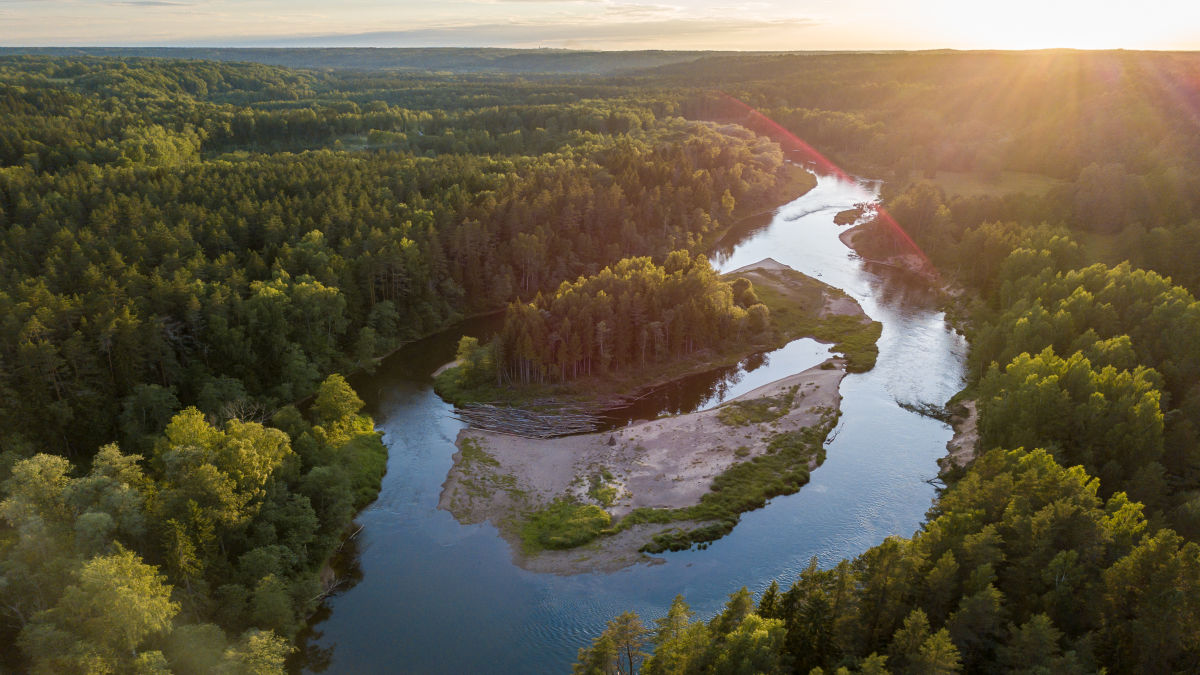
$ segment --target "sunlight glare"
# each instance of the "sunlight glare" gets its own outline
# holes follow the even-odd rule
[[[1162,48],[1164,42],[1171,37],[1173,22],[1164,18],[1174,12],[1130,13],[1130,5],[1082,0],[1011,0],[1004,3],[944,3],[943,27],[957,35],[956,46],[964,48],[1003,49],[1075,48],[1082,49],[1141,48]],[[1194,14],[1194,9],[1179,8],[1186,14]]]

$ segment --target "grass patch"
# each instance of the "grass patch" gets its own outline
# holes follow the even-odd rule
[[[601,534],[611,523],[611,516],[598,506],[581,504],[571,499],[559,498],[545,508],[527,515],[519,530],[526,553],[535,553],[545,549],[558,550],[569,549],[588,543]]]
[[[501,463],[484,450],[478,441],[472,438],[464,438],[460,445],[460,451],[461,455],[459,464],[460,468],[466,468],[476,463],[494,467],[499,467]]]
[[[848,372],[866,372],[873,368],[878,356],[877,342],[882,330],[882,324],[849,315],[820,316],[826,294],[835,297],[849,297],[844,292],[793,270],[775,270],[768,273],[773,283],[755,283],[755,290],[759,298],[770,309],[774,329],[782,335],[784,343],[801,336],[810,336],[819,341],[834,343],[833,349],[846,356]]]
[[[614,480],[613,475],[606,469],[599,474],[593,475],[590,480],[590,485],[587,495],[607,508],[614,504],[619,493],[619,489],[610,482]]]
[[[693,529],[673,528],[657,535],[640,550],[649,553],[687,549],[693,545],[718,539],[732,530],[743,512],[760,508],[771,498],[796,492],[809,480],[809,463],[815,460],[818,465],[824,460],[824,441],[837,418],[833,409],[826,409],[819,424],[801,430],[776,434],[769,440],[767,453],[747,461],[733,465],[714,479],[709,493],[704,495],[698,505],[677,509],[638,508],[622,519],[611,531],[615,533],[634,525],[646,523],[661,524],[683,521],[699,521],[706,524]]]
[[[513,405],[527,405],[553,398],[561,399],[573,397],[573,393],[561,386],[529,384],[516,387],[507,385],[501,386],[493,383],[466,385],[463,381],[461,365],[447,369],[434,378],[434,391],[446,401],[459,405],[474,403],[491,403],[502,402]]]
[[[865,323],[849,316],[842,315],[824,318],[814,333],[814,337],[819,340],[827,339],[834,342],[833,349],[847,357],[847,372],[865,372],[874,368],[878,355],[877,343],[882,331],[882,324],[875,321]]]
[[[807,193],[817,185],[816,176],[799,166],[792,164],[786,164],[782,167],[783,179],[778,183],[773,191],[776,201],[781,198],[791,201]]]
[[[759,423],[772,422],[787,414],[793,405],[798,387],[792,386],[785,392],[776,396],[759,398],[743,401],[736,401],[723,405],[718,412],[718,419],[727,426],[746,426]]]

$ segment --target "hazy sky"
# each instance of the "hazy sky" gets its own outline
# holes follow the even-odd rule
[[[477,46],[520,47],[797,50],[820,49],[1028,48],[1049,47],[1157,49],[1200,49],[1200,0],[1147,0],[1143,2],[1094,0],[761,0],[740,3],[723,0],[259,0],[0,0],[0,46],[64,45],[245,46]]]

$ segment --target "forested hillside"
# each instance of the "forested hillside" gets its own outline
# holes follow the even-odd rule
[[[443,48],[228,48],[78,47],[8,48],[0,47],[0,54],[32,54],[62,57],[105,57],[116,58],[147,57],[246,62],[295,68],[461,73],[583,74],[615,74],[699,59],[708,52],[647,50],[641,51],[587,51],[560,49]]]
[[[9,665],[41,672],[244,672],[281,668],[291,640],[337,580],[323,568],[357,510],[375,497],[386,453],[353,391],[334,373],[373,367],[379,356],[470,314],[495,310],[626,257],[702,247],[732,221],[734,209],[768,204],[785,178],[779,146],[740,127],[683,120],[674,99],[637,89],[615,96],[612,85],[541,85],[515,81],[300,72],[256,65],[182,61],[12,57],[0,59],[0,420],[6,428],[0,442],[0,596]],[[101,618],[121,606],[120,618]]]
[[[725,67],[671,66],[671,78],[699,78],[702,69],[815,146],[854,167],[889,177],[884,205],[960,294],[951,309],[971,341],[968,388],[959,398],[978,401],[981,457],[945,475],[948,485],[912,539],[893,538],[827,570],[815,567],[766,590],[756,604],[746,588],[732,595],[724,613],[707,622],[695,621],[682,598],[648,631],[634,614],[621,615],[580,657],[576,672],[601,672],[653,648],[642,672],[1143,673],[1191,672],[1200,666],[1200,625],[1194,599],[1200,584],[1200,384],[1200,303],[1195,298],[1198,146],[1196,54],[1051,53],[717,57]],[[908,249],[881,221],[858,239],[877,257]],[[715,95],[705,103],[709,114],[742,115]]]

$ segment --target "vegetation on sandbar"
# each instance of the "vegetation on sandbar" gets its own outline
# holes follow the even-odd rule
[[[799,385],[791,387],[783,393],[775,396],[763,397],[747,400],[738,400],[727,403],[721,406],[718,411],[718,419],[724,424],[731,426],[744,426],[767,422],[772,422],[787,414],[793,405]]]
[[[818,466],[824,459],[824,441],[836,420],[837,412],[826,410],[820,423],[799,430],[774,434],[769,440],[766,452],[747,461],[734,464],[713,479],[710,493],[703,495],[698,505],[675,509],[636,509],[620,520],[613,530],[618,531],[640,523],[700,522],[704,525],[690,529],[677,528],[656,535],[642,550],[648,553],[657,553],[668,550],[684,550],[694,545],[719,539],[730,532],[737,523],[741,513],[763,507],[770,498],[795,493],[808,481],[810,466],[815,462]]]
[[[611,516],[600,507],[592,504],[584,504],[570,498],[559,498],[544,508],[529,513],[520,520],[519,529],[525,553],[535,553],[544,549],[557,550],[575,548],[591,541],[601,534],[611,524]]]

